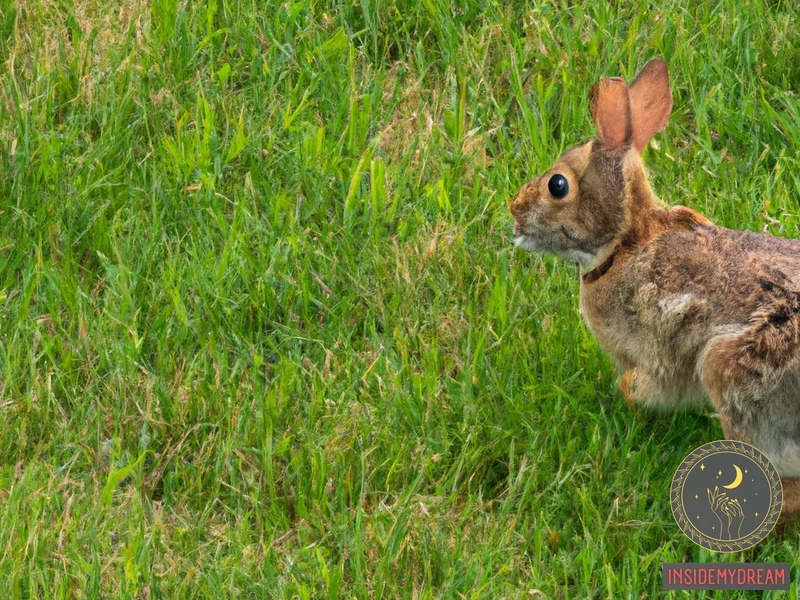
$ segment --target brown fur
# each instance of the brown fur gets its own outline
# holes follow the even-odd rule
[[[638,407],[636,403],[637,399],[635,389],[635,370],[629,370],[624,373],[620,379],[619,386],[624,398],[630,409],[634,412],[638,412]]]
[[[665,208],[651,190],[639,153],[666,122],[673,102],[665,62],[658,60],[649,62],[629,88],[620,78],[601,80],[590,96],[593,117],[598,129],[598,139],[568,151],[545,173],[524,186],[510,206],[518,245],[531,251],[551,252],[579,263],[583,272],[594,275],[581,284],[580,306],[583,317],[605,352],[612,356],[624,372],[620,382],[626,401],[664,409],[708,405],[717,408],[726,437],[752,443],[772,460],[785,482],[784,515],[800,512],[800,374],[800,241],[717,227],[699,213],[684,207]],[[570,192],[561,200],[550,196],[547,183],[556,172],[566,176]]]
[[[782,478],[781,481],[783,489],[783,509],[782,513],[785,515],[794,515],[800,512],[800,479],[790,479]]]

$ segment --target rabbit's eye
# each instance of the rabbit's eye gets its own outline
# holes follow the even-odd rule
[[[569,193],[569,185],[567,179],[561,174],[556,174],[549,179],[548,186],[548,190],[553,197],[557,199],[562,199]]]

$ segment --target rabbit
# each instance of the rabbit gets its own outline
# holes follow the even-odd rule
[[[648,62],[630,85],[618,77],[601,79],[590,93],[590,108],[598,137],[564,153],[548,171],[523,186],[508,206],[514,218],[515,246],[534,252],[550,253],[578,264],[580,272],[580,314],[605,353],[611,356],[623,374],[618,382],[627,403],[659,409],[715,408],[727,439],[746,442],[759,448],[775,464],[784,488],[783,518],[800,513],[800,241],[716,226],[704,216],[684,206],[667,207],[651,190],[641,154],[652,137],[666,126],[673,104],[667,64],[659,58]]]

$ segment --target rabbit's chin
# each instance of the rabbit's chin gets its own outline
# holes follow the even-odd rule
[[[596,255],[578,249],[558,247],[556,244],[548,244],[547,242],[530,235],[523,234],[516,237],[514,243],[515,247],[518,247],[532,253],[548,253],[583,267],[590,264],[596,260]]]

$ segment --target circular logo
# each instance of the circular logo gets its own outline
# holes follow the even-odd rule
[[[686,457],[678,468],[673,478],[670,497],[673,514],[681,530],[693,541],[702,547],[713,551],[733,552],[747,549],[762,541],[774,527],[780,515],[783,492],[780,478],[774,466],[760,450],[743,442],[724,440],[703,444]]]

